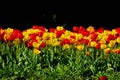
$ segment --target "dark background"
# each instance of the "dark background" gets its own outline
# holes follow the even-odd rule
[[[93,26],[96,28],[103,27],[106,29],[112,29],[120,26],[120,17],[119,8],[119,4],[115,4],[112,2],[110,3],[106,2],[97,2],[91,3],[87,1],[88,2],[78,2],[72,1],[67,2],[53,1],[47,1],[43,2],[33,3],[29,4],[31,3],[27,3],[29,2],[23,4],[23,2],[20,3],[20,2],[9,4],[9,2],[4,5],[1,5],[2,3],[0,5],[0,26],[4,28],[6,28],[10,27],[22,30],[32,27],[34,25],[42,25],[46,27],[46,28],[55,27],[59,25],[61,25],[61,26],[66,24],[65,28],[71,30],[73,26],[77,25],[78,26],[82,25],[83,26],[87,27],[92,25]]]

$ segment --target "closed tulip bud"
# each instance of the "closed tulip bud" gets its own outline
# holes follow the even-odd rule
[[[90,54],[90,52],[88,50],[85,54],[87,55],[85,56],[89,56]]]

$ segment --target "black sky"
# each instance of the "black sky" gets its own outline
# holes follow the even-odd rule
[[[22,4],[18,3],[18,4],[7,5],[7,7],[3,6],[1,7],[0,12],[0,26],[3,26],[4,28],[11,27],[15,28],[24,29],[31,27],[33,25],[43,25],[47,27],[47,28],[51,27],[55,27],[58,25],[62,25],[66,24],[66,28],[70,29],[73,27],[71,26],[78,25],[78,26],[82,25],[86,27],[90,26],[88,25],[92,25],[97,28],[98,28],[102,26],[106,28],[112,28],[119,27],[120,25],[120,24],[119,5],[115,5],[106,3],[95,3],[89,4],[89,2],[83,2],[85,3],[77,2],[69,2],[51,1],[50,3],[48,2],[44,2],[44,4],[39,2],[38,4],[33,4],[35,3],[29,4],[28,3]]]

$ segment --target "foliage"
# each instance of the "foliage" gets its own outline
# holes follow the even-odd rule
[[[111,31],[112,32],[108,31],[106,33],[104,29],[104,32],[103,29],[99,31],[94,30],[93,27],[90,31],[88,30],[87,29],[86,33],[82,32],[77,33],[75,32],[71,32],[66,30],[62,27],[57,27],[57,29],[50,29],[50,33],[47,32],[48,30],[42,27],[38,27],[34,26],[33,29],[26,30],[21,33],[19,30],[7,29],[6,30],[0,29],[0,78],[3,80],[19,80],[17,79],[26,80],[99,80],[103,79],[114,80],[119,80],[120,76],[120,45],[119,38],[120,40],[119,34],[119,29]],[[74,31],[78,31],[78,27],[74,27]],[[80,29],[84,30],[84,28],[80,27]],[[92,31],[93,29],[93,32],[89,32]]]

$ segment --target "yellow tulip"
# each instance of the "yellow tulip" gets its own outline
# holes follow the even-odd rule
[[[56,34],[54,33],[49,33],[49,37],[53,39],[54,38],[56,38]]]
[[[52,39],[47,40],[45,41],[47,45],[51,45],[52,43]]]
[[[23,36],[30,35],[26,32],[28,31],[24,31],[22,32]]]
[[[57,46],[61,44],[59,43],[61,42],[57,41],[53,43],[52,46]]]
[[[87,32],[88,31],[91,33],[95,31],[94,27],[92,26],[90,26],[87,28]]]
[[[100,48],[101,46],[101,49],[104,49],[108,46],[105,44],[101,44]]]
[[[72,32],[68,30],[66,30],[64,34],[70,36],[68,35],[72,34]]]
[[[13,42],[13,43],[18,44],[22,41],[18,38],[16,38]]]
[[[63,26],[57,26],[56,29],[59,30],[63,30],[64,29]]]
[[[91,36],[85,36],[82,38],[87,39],[90,41],[91,41]]]
[[[7,28],[6,30],[5,28],[5,33],[11,34],[13,31],[13,29],[11,28]]]
[[[25,35],[23,39],[24,43],[25,42],[30,40],[30,36],[29,35]]]
[[[34,43],[32,44],[34,48],[39,48],[40,44],[36,42],[32,42]]]
[[[102,40],[106,40],[108,36],[107,35],[103,35],[101,39]]]
[[[108,30],[104,30],[103,34],[106,35],[111,34],[111,31]]]
[[[105,50],[104,48],[104,52],[109,54],[110,52],[110,48],[106,48]]]
[[[3,34],[4,32],[5,31],[1,29],[0,32],[0,34]]]
[[[63,34],[59,39],[60,40],[62,40],[66,38],[66,39],[70,39],[70,35],[68,36]]]
[[[36,40],[38,41],[39,44],[41,42],[42,38],[38,36],[36,36]]]
[[[116,48],[112,50],[113,53],[118,54],[120,53],[120,49]]]
[[[119,36],[116,40],[117,43],[120,43],[120,38]]]
[[[95,41],[91,41],[90,44],[91,47],[95,47],[97,44]]]
[[[116,30],[114,29],[113,28],[111,34],[117,34]]]
[[[75,47],[79,50],[83,50],[84,49],[84,45],[78,45]]]
[[[5,33],[4,37],[3,37],[6,42],[8,39],[9,39],[10,35],[6,34]]]
[[[107,43],[106,42],[106,40],[100,40],[99,42],[103,44]]]
[[[69,44],[64,44],[63,47],[63,49],[68,49],[70,47]]]
[[[78,40],[82,38],[84,36],[81,34],[76,34],[76,39]]]
[[[110,47],[114,47],[114,46],[116,42],[115,40],[111,40],[109,44],[107,45]]]
[[[45,32],[42,37],[43,39],[47,39],[49,37],[49,33],[47,32]]]
[[[27,29],[26,33],[27,31],[27,34],[32,34],[33,30],[34,29]]]
[[[42,52],[38,49],[34,48],[33,51],[34,54],[40,54]]]
[[[41,31],[38,29],[32,29],[32,33],[38,34],[37,33]]]

